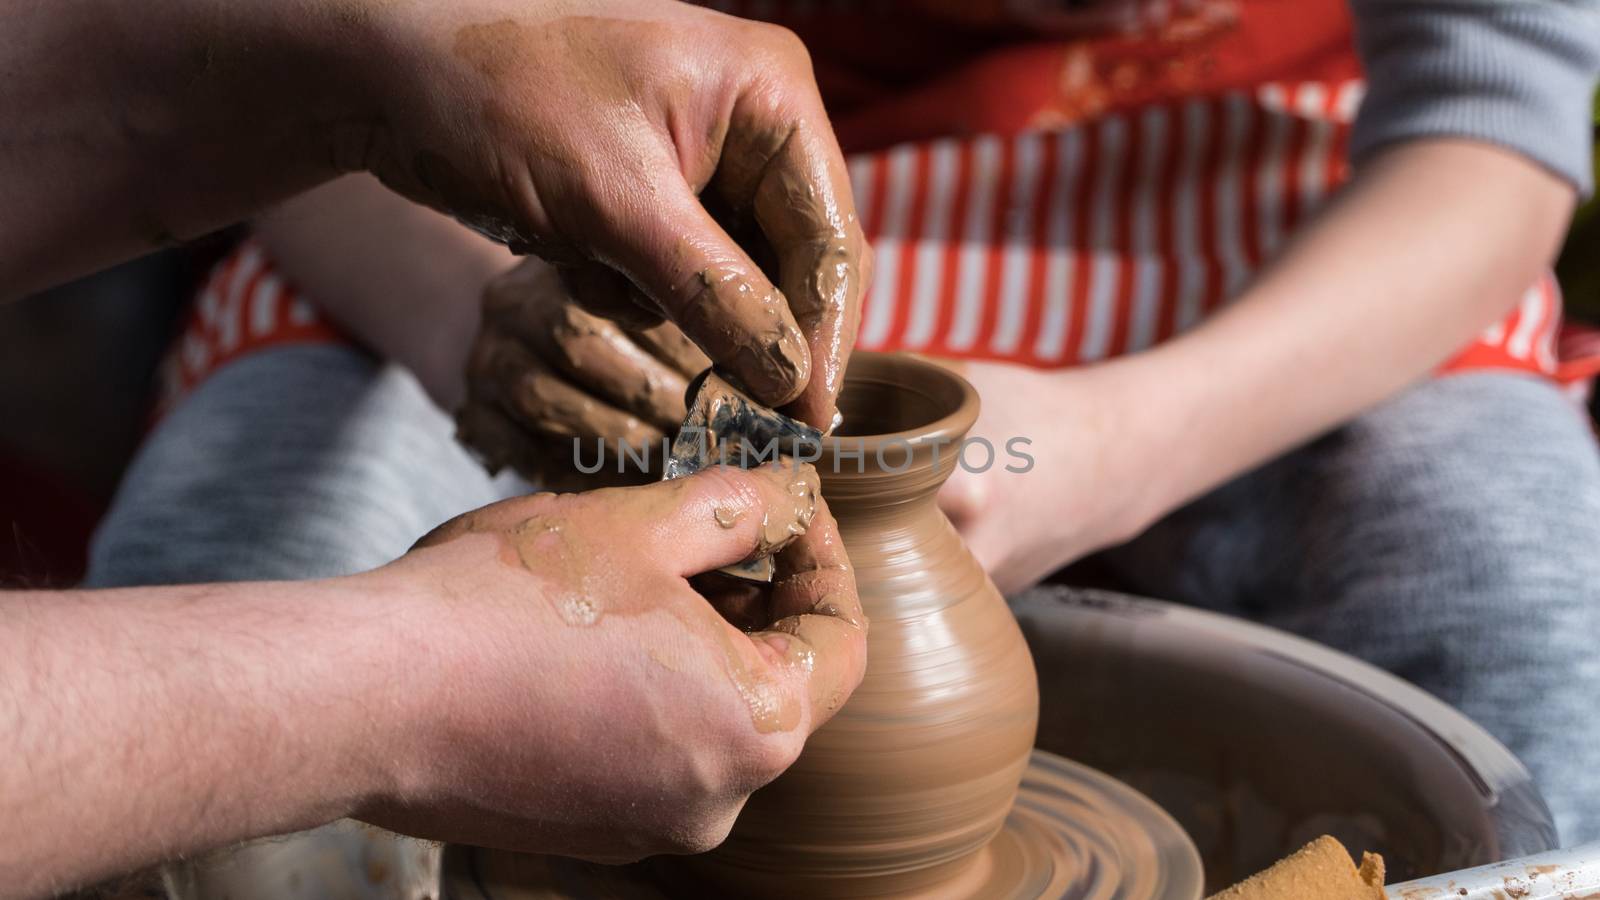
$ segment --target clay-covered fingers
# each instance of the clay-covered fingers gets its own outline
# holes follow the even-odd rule
[[[862,608],[852,567],[838,534],[837,525],[821,498],[808,530],[778,554],[771,606],[775,620],[769,629],[752,635],[752,639],[765,642],[785,660],[802,660],[811,713],[809,721],[813,730],[828,721],[860,683],[865,671],[868,622]]]
[[[629,329],[628,334],[634,341],[668,365],[691,379],[711,366],[711,360],[675,325],[668,321],[646,329]]]
[[[661,430],[575,386],[516,339],[502,334],[484,333],[474,348],[469,379],[496,400],[509,417],[538,434],[558,439],[601,437],[622,441],[635,446],[659,442],[663,434]]]
[[[561,373],[569,383],[622,411],[630,413],[669,433],[676,429],[687,412],[683,401],[688,377],[636,342],[612,321],[580,308],[568,293],[566,281],[556,270],[536,260],[529,260],[492,282],[484,294],[484,331],[501,333],[521,340],[538,358]]]
[[[615,469],[622,457],[621,447],[633,448],[635,455],[660,454],[665,431],[628,410],[616,408],[589,389],[578,387],[511,334],[490,328],[480,331],[468,363],[468,401],[457,414],[458,436],[479,454],[491,469],[508,464],[537,483],[558,487],[549,477],[574,475],[578,470],[580,448]]]
[[[612,212],[608,239],[614,264],[645,291],[658,308],[716,363],[759,400],[776,408],[797,398],[811,378],[810,346],[786,300],[747,253],[708,212],[686,182],[680,181],[657,186],[648,208],[625,205]]]
[[[735,174],[723,187],[734,197],[751,190],[755,218],[778,260],[779,287],[805,338],[811,362],[811,376],[805,388],[786,410],[790,415],[825,430],[832,425],[845,368],[854,345],[859,322],[861,296],[870,273],[870,253],[857,216],[843,158],[830,131],[798,124],[755,175],[756,182],[747,188]]]
[[[812,465],[781,461],[748,470],[730,466],[714,466],[690,476],[636,488],[650,500],[639,508],[649,511],[628,524],[618,538],[640,554],[652,557],[675,577],[688,578],[751,558],[776,553],[806,531],[820,502],[818,475]]]

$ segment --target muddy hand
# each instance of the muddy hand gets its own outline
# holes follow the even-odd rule
[[[395,84],[381,123],[359,155],[363,164],[400,192],[450,212],[487,234],[569,268],[576,300],[595,314],[632,321],[665,315],[760,400],[826,428],[855,336],[867,256],[844,165],[817,92],[806,51],[789,31],[666,0],[601,0],[574,8],[547,0],[472,0],[463,3],[410,5],[392,26],[395,53],[434,75],[414,86]],[[764,272],[763,263],[778,274],[775,286]]]
[[[543,494],[501,502],[454,519],[427,536],[408,555],[368,576],[394,598],[395,637],[417,648],[418,689],[402,710],[414,738],[395,748],[393,790],[369,803],[362,816],[392,830],[437,839],[617,862],[660,852],[701,852],[722,841],[748,795],[781,773],[798,755],[807,736],[828,719],[858,685],[865,667],[865,628],[850,566],[811,469],[785,466],[746,470],[716,468],[672,482],[567,495]],[[779,552],[780,570],[768,622],[752,633],[734,628],[689,586],[689,578],[761,551]]]
[[[484,294],[481,324],[468,365],[466,403],[458,413],[458,435],[493,471],[508,465],[533,482],[547,489],[591,487],[606,483],[639,483],[659,477],[664,444],[686,417],[684,394],[689,380],[711,363],[672,323],[661,322],[636,332],[578,307],[556,270],[539,259],[530,259],[491,282]],[[585,475],[577,466],[581,457],[586,467],[603,460],[600,471]],[[624,459],[623,444],[634,450]]]

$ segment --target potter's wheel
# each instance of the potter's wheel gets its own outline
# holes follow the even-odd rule
[[[955,882],[919,896],[953,900],[990,900],[1046,898],[1077,900],[1199,900],[1203,883],[1200,859],[1189,837],[1165,812],[1133,789],[1093,769],[1036,749],[1013,807],[1001,831]],[[675,895],[661,882],[659,868],[648,862],[622,867],[606,867],[558,857],[527,856],[472,848],[450,848],[445,858],[444,897],[456,900],[665,900]]]

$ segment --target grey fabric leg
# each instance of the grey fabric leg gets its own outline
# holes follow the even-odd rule
[[[1600,721],[1594,714],[1600,691],[1600,456],[1586,422],[1555,388],[1538,380],[1502,373],[1475,373],[1426,382],[1316,443],[1248,474],[1173,514],[1133,542],[1104,555],[1121,577],[1141,593],[1245,616],[1316,640],[1384,667],[1461,709],[1507,744],[1534,771],[1567,844],[1600,838]]]
[[[512,479],[493,480],[454,442],[452,425],[409,374],[345,346],[298,346],[260,351],[227,366],[199,386],[150,435],[129,470],[90,550],[89,587],[336,576],[372,568],[394,559],[431,528],[455,514],[497,500],[517,489]]]

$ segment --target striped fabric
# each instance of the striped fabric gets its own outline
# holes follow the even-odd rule
[[[1267,84],[1256,91],[1145,107],[1065,129],[907,144],[850,158],[850,171],[864,225],[877,253],[874,280],[864,304],[860,346],[1006,361],[1044,367],[1077,365],[1144,349],[1192,326],[1236,294],[1301,221],[1317,209],[1347,175],[1343,152],[1363,85],[1353,80],[1337,84]],[[1492,365],[1557,373],[1553,342],[1560,325],[1558,288],[1548,275],[1529,288],[1517,308],[1450,363],[1450,368]]]
[[[262,348],[291,344],[343,342],[345,337],[317,313],[307,298],[276,273],[264,250],[254,240],[246,240],[212,268],[197,294],[181,332],[158,372],[159,394],[155,411],[158,416],[210,374],[235,359]]]
[[[1182,16],[1147,34],[1000,41],[981,29],[949,24],[1007,14],[1000,0],[726,0],[713,6],[790,25],[806,40],[848,160],[857,206],[877,255],[874,279],[864,299],[860,346],[1053,367],[1072,366],[1139,351],[1190,328],[1228,301],[1346,178],[1350,127],[1364,92],[1344,0],[1196,0]],[[248,241],[211,273],[168,369],[168,388],[178,393],[249,348],[288,342],[342,340],[275,272],[257,244]],[[1595,365],[1556,358],[1561,302],[1554,280],[1545,276],[1528,289],[1508,314],[1444,368],[1502,367],[1570,379],[1589,378]]]

